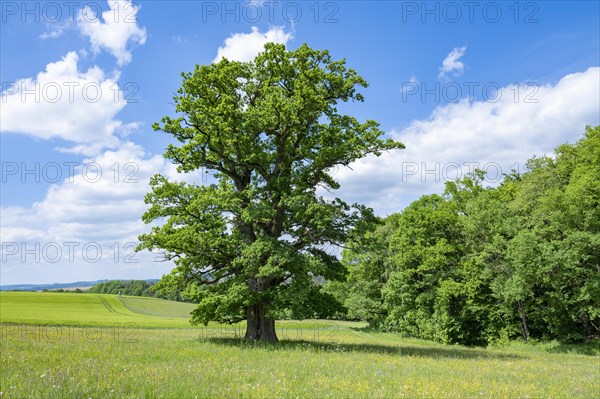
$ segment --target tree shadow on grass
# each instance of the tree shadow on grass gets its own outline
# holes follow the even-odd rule
[[[553,353],[570,354],[576,354],[590,356],[600,356],[600,339],[596,339],[582,343],[559,343],[555,346],[545,349],[545,351]]]
[[[585,342],[573,343],[566,343],[553,341],[551,346],[544,346],[544,342],[542,340],[539,350],[540,351],[551,353],[568,354],[574,354],[590,356],[600,356],[600,337],[591,339]],[[368,325],[364,327],[349,327],[349,329],[358,332],[367,333],[381,333],[381,331]],[[463,349],[466,350],[485,350],[481,347],[473,346],[474,349]],[[488,357],[503,357],[496,354],[488,353]],[[530,344],[534,347],[537,344]],[[415,337],[406,337],[410,339]],[[518,342],[523,345],[522,341]],[[514,355],[515,357],[519,357],[518,355]],[[548,345],[550,342],[546,342]]]
[[[481,349],[476,349],[445,347],[431,347],[403,346],[372,344],[362,344],[331,342],[326,342],[299,340],[283,340],[276,343],[271,343],[259,341],[251,341],[236,337],[210,337],[201,339],[205,342],[208,342],[220,345],[233,346],[245,349],[263,348],[276,351],[283,350],[303,350],[313,352],[358,352],[374,354],[380,354],[437,358],[478,359],[486,359],[509,360],[524,359],[524,356],[512,354],[492,352]]]

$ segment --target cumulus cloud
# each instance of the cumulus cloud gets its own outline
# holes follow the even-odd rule
[[[59,37],[62,36],[67,28],[67,25],[54,25],[50,31],[42,33],[39,37],[43,40],[48,39],[54,39]]]
[[[137,242],[137,236],[149,229],[140,219],[147,208],[143,197],[149,190],[148,184],[150,177],[156,173],[161,173],[170,179],[201,183],[201,173],[179,174],[174,166],[159,155],[150,156],[137,144],[126,142],[115,150],[108,150],[94,157],[86,159],[74,168],[74,174],[51,186],[42,201],[36,203],[31,207],[2,207],[2,262],[1,278],[3,284],[20,283],[25,275],[30,282],[90,280],[101,278],[140,278],[157,277],[174,267],[171,263],[161,262],[157,263],[154,254],[144,253],[134,254],[133,249]],[[71,251],[74,258],[68,258]],[[57,257],[57,249],[62,252]]]
[[[132,56],[129,48],[131,44],[136,44],[143,45],[147,38],[146,29],[139,27],[136,18],[140,7],[129,0],[120,0],[118,1],[108,0],[109,10],[102,13],[102,18],[96,15],[94,10],[87,6],[82,9],[77,19],[77,25],[81,32],[83,34],[89,38],[93,52],[97,54],[104,49],[113,55],[116,59],[119,66],[127,64],[131,61]]]
[[[446,57],[443,61],[438,78],[446,78],[448,73],[453,73],[456,77],[462,74],[464,70],[464,64],[460,60],[461,57],[463,57],[468,47],[464,46],[459,48],[454,48]]]
[[[515,102],[515,87],[502,87],[496,102],[462,102],[438,107],[425,120],[415,120],[407,128],[389,133],[393,138],[403,142],[407,149],[360,160],[351,165],[352,170],[342,169],[335,173],[343,188],[336,194],[352,202],[365,203],[374,208],[377,213],[383,215],[398,211],[423,194],[443,191],[443,182],[463,176],[476,167],[486,170],[488,174],[486,184],[493,185],[501,180],[501,173],[509,173],[512,168],[523,173],[525,161],[535,155],[551,154],[556,146],[566,142],[574,142],[580,138],[586,125],[600,125],[600,68],[593,67],[583,72],[565,76],[557,84],[540,86],[528,103],[524,102],[524,96]]]
[[[274,27],[263,33],[256,27],[252,27],[251,33],[235,33],[226,39],[223,46],[219,48],[216,56],[213,62],[217,62],[224,58],[235,61],[251,61],[263,50],[266,43],[272,42],[281,44],[285,44],[293,38],[293,34],[285,31],[283,27]]]
[[[119,144],[118,134],[127,135],[137,124],[125,124],[114,117],[125,107],[127,102],[117,83],[118,76],[106,76],[103,70],[96,66],[90,68],[86,71],[80,71],[78,67],[79,57],[76,52],[70,52],[59,61],[47,64],[45,71],[41,72],[34,78],[20,79],[12,85],[6,87],[1,96],[2,116],[0,123],[0,133],[20,133],[43,139],[61,138],[76,144],[73,148],[63,150],[91,155],[104,148],[113,148]]]
[[[172,164],[166,162],[162,156],[148,156],[140,146],[124,139],[140,127],[140,122],[124,123],[115,117],[127,104],[123,91],[118,87],[119,71],[108,76],[98,65],[80,71],[78,53],[71,51],[58,61],[47,64],[45,70],[32,77],[20,79],[13,84],[2,86],[0,130],[2,134],[23,134],[37,138],[65,140],[69,145],[56,148],[62,152],[72,152],[89,157],[76,167],[74,176],[50,186],[43,200],[30,207],[15,206],[1,208],[2,250],[1,282],[5,284],[22,282],[24,276],[32,282],[39,282],[102,278],[106,276],[121,278],[157,276],[169,270],[173,265],[152,263],[154,256],[150,254],[133,254],[137,236],[148,228],[139,220],[146,207],[143,200],[150,176],[158,172],[175,179],[194,179],[193,175],[179,175]],[[93,52],[107,51],[115,57],[120,67],[131,61],[131,44],[145,44],[146,30],[138,26],[135,18],[139,9],[128,1],[108,1],[109,9],[98,16],[88,5],[82,9],[74,26],[89,38]],[[72,26],[65,24],[41,35],[41,39],[56,38]],[[96,259],[96,247],[101,251],[100,258]],[[92,254],[83,249],[91,245]],[[56,249],[62,254],[56,259]]]

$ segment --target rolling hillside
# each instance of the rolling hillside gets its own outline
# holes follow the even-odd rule
[[[0,292],[0,322],[7,323],[74,325],[111,326],[115,323],[133,323],[140,327],[173,327],[180,328],[189,327],[189,313],[195,306],[191,304],[169,301],[160,299],[97,294],[53,293],[25,292]]]

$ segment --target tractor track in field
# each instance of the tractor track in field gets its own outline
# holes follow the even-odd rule
[[[97,296],[101,303],[106,307],[109,312],[114,313],[119,313],[109,304],[107,300],[99,295]]]

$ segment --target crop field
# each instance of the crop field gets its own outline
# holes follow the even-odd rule
[[[185,328],[190,326],[189,320],[189,312],[193,309],[193,305],[150,298],[120,297],[113,295],[106,295],[63,293],[43,293],[15,292],[0,294],[2,316],[2,322],[37,324],[103,326],[112,326],[116,323],[122,325],[133,323],[139,327],[170,327]],[[160,317],[170,313],[171,317]]]
[[[569,397],[589,398],[600,397],[600,352],[597,345],[569,346],[552,343],[533,345],[515,344],[502,348],[470,348],[437,344],[391,334],[371,332],[361,323],[306,320],[301,322],[283,321],[278,323],[279,345],[250,343],[238,339],[244,326],[225,326],[191,327],[187,316],[193,305],[148,298],[119,297],[113,295],[30,293],[1,293],[1,372],[0,389],[2,398],[46,398],[261,397]]]

